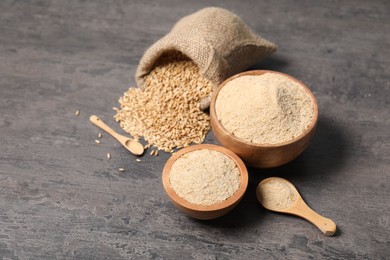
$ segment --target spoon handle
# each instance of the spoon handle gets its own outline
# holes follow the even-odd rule
[[[102,121],[98,116],[94,115],[93,114],[90,118],[90,121],[97,126],[105,131],[111,135],[120,142],[122,143],[126,142],[126,140],[127,138],[117,133]]]
[[[303,200],[299,200],[295,208],[294,212],[292,212],[293,214],[301,217],[307,220],[313,224],[321,230],[324,234],[328,236],[332,236],[335,234],[336,230],[336,224],[331,220],[319,214],[310,208]]]

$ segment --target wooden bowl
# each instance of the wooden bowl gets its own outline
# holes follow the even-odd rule
[[[237,154],[240,158],[244,160],[247,165],[258,168],[267,168],[276,167],[287,163],[291,161],[301,154],[309,144],[314,134],[318,118],[318,106],[315,98],[311,91],[300,81],[286,74],[274,71],[266,70],[255,70],[237,74],[229,78],[220,84],[218,88],[214,91],[210,106],[211,127],[215,137],[218,142],[225,147]],[[229,81],[245,75],[251,75],[255,76],[264,74],[265,73],[273,73],[280,74],[289,78],[300,85],[307,94],[312,97],[314,108],[314,114],[313,119],[308,128],[300,135],[289,141],[276,144],[270,144],[264,145],[252,143],[236,137],[226,130],[219,121],[216,114],[215,107],[216,100],[219,92]]]
[[[242,198],[247,188],[248,182],[248,173],[245,165],[241,159],[236,154],[225,148],[220,146],[209,144],[201,144],[199,145],[195,145],[182,149],[171,156],[164,167],[162,175],[162,180],[164,188],[168,196],[175,206],[181,211],[196,219],[205,220],[214,219],[223,216],[234,208]],[[170,184],[169,176],[172,166],[177,159],[189,152],[203,149],[219,151],[228,156],[236,163],[240,173],[240,185],[237,191],[230,197],[224,201],[211,205],[200,205],[191,203],[179,196],[172,188]]]

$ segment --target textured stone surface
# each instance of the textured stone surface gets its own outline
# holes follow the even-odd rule
[[[390,165],[389,103],[390,97],[390,1],[222,1],[101,1],[24,1],[2,0],[0,5],[0,256],[4,259],[126,259],[130,258],[251,259],[287,258],[294,259],[384,259],[390,255]],[[162,152],[157,158],[145,155],[139,163],[112,138],[103,133],[100,146],[94,143],[99,130],[87,121],[91,114],[97,114],[115,129],[121,131],[112,118],[118,97],[132,85],[137,64],[144,50],[167,32],[178,18],[202,8],[206,4],[224,7],[238,14],[257,32],[279,45],[278,53],[252,67],[276,70],[290,74],[305,82],[314,92],[318,100],[320,113],[318,130],[309,149],[292,163],[272,170],[250,170],[250,182],[246,196],[236,209],[221,219],[205,222],[190,219],[176,210],[166,197],[161,182],[161,171],[169,155]],[[255,189],[260,180],[269,176],[282,176],[294,183],[312,208],[335,221],[339,229],[335,237],[327,237],[309,223],[298,218],[266,211],[256,202]],[[206,142],[216,143],[210,132]],[[81,109],[80,117],[74,115],[75,109]],[[106,158],[106,152],[113,154],[111,161]],[[127,169],[123,174],[116,170],[120,167]]]

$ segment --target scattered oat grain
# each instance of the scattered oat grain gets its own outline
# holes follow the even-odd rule
[[[102,134],[100,133],[98,133],[98,138],[102,138]]]
[[[141,162],[141,159],[136,159],[137,162]]]
[[[110,159],[111,159],[111,154],[109,153],[107,153],[107,158]]]
[[[157,156],[159,155],[159,151],[157,150],[156,150],[154,155]]]
[[[100,140],[95,140],[95,143],[100,144],[101,143]]]
[[[80,110],[76,110],[75,113],[76,116],[79,116],[80,112]]]
[[[118,171],[123,172],[126,170],[123,168],[118,168]]]
[[[151,156],[153,156],[155,152],[153,149],[150,153]]]

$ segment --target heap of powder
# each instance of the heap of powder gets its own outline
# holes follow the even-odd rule
[[[215,106],[217,117],[226,130],[227,130],[237,137],[246,141],[258,144],[275,144],[288,141],[302,134],[308,127],[312,121],[314,116],[314,105],[312,97],[297,83],[286,76],[275,73],[266,73],[259,76],[254,76],[248,75],[239,77],[227,83],[220,91],[216,100]]]
[[[229,198],[238,190],[240,183],[240,173],[235,162],[230,157],[220,152],[211,150],[203,149],[190,152],[177,159],[172,166],[169,176],[170,184],[173,190],[182,198],[192,203],[202,205],[212,205],[223,201]]]
[[[289,208],[296,202],[297,198],[296,194],[289,184],[281,181],[275,180],[270,180],[270,181],[263,183],[258,191],[259,198],[263,206],[269,209],[274,210],[283,210]]]
[[[163,56],[157,63],[154,69],[145,78],[143,88],[130,88],[119,100],[121,107],[117,112],[115,116],[116,121],[120,122],[120,126],[127,132],[137,139],[143,136],[146,141],[151,145],[155,145],[161,150],[170,151],[174,148],[186,147],[191,143],[202,143],[206,135],[210,128],[209,121],[209,115],[203,112],[198,105],[200,101],[211,94],[213,84],[208,80],[204,78],[200,75],[198,66],[187,58],[177,53],[170,53]]]

